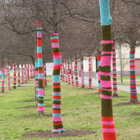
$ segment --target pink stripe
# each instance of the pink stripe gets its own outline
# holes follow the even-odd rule
[[[111,128],[107,129],[108,128],[103,128],[103,132],[106,133],[108,133],[115,132],[115,128]]]
[[[63,129],[65,128],[62,128],[58,129],[54,129],[54,131],[64,130]]]
[[[113,41],[111,40],[104,40],[103,39],[102,44],[113,44]]]
[[[4,84],[1,84],[1,86],[4,86]]]
[[[112,96],[108,96],[101,94],[101,98],[104,99],[112,99]]]
[[[101,87],[111,87],[111,81],[107,81],[101,80]]]
[[[61,105],[53,104],[53,107],[61,107]]]
[[[43,80],[45,78],[39,78],[37,79]],[[28,79],[29,79],[29,78],[28,77]]]
[[[44,95],[44,90],[39,90],[38,88],[38,95]]]
[[[53,117],[53,121],[58,122],[58,121],[62,121],[62,118],[60,117]]]
[[[61,59],[62,58],[60,54],[60,56],[54,56],[53,54],[53,58],[56,59]]]
[[[38,39],[39,38],[42,38],[42,34],[37,34]]]
[[[38,107],[37,111],[42,112],[40,111],[44,111],[44,107],[40,108]]]
[[[114,121],[102,121],[102,124],[105,125],[113,125],[114,123]]]
[[[100,75],[106,76],[110,76],[110,72],[100,72]]]
[[[111,64],[111,56],[103,56],[101,57],[101,61],[99,65],[99,66],[103,67],[104,66],[110,66]]]
[[[53,33],[55,34],[51,34],[50,36],[58,36],[58,33]]]
[[[61,64],[56,64],[53,66],[61,66]]]
[[[106,54],[112,54],[112,52],[105,51],[101,53],[103,54],[101,55]]]
[[[52,45],[52,48],[59,48],[59,45]]]

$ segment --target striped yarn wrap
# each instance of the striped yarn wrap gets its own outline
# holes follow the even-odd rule
[[[47,85],[47,80],[46,67],[46,63],[44,66],[44,77],[45,85]]]
[[[22,65],[21,68],[21,84],[24,84],[24,70]]]
[[[39,112],[43,112],[44,110],[44,96],[43,81],[43,73],[44,75],[43,69],[43,65],[42,50],[42,24],[39,22],[37,22],[37,53],[38,69],[38,107],[37,111]]]
[[[11,90],[10,87],[10,76],[9,65],[6,66],[7,74],[7,90]]]
[[[20,68],[18,68],[18,86],[20,86]]]
[[[111,63],[112,45],[113,42],[112,39],[111,27],[112,19],[110,15],[110,11],[109,0],[100,0],[100,7],[101,23],[102,41],[102,46],[101,61],[99,67],[101,83],[101,113],[102,119],[101,117],[102,123],[102,128],[103,136],[103,140],[116,140],[116,135],[115,126],[113,118],[112,98],[112,94],[111,75]]]
[[[65,82],[69,81],[68,80],[68,74],[67,71],[68,73],[67,68],[67,62],[65,62]]]
[[[25,63],[24,76],[25,74],[25,83],[27,83],[27,67]]]
[[[100,78],[100,74],[99,67],[101,59],[101,55],[97,55],[97,64],[98,76],[98,92],[101,92],[101,87]]]
[[[74,66],[75,70],[75,86],[78,87],[79,85],[78,81],[78,77],[77,64],[77,60],[75,60],[75,68]]]
[[[92,89],[92,74],[91,69],[92,71],[91,66],[91,55],[89,53],[89,85],[88,89]]]
[[[84,88],[84,76],[83,63],[83,59],[81,59],[81,88]]]
[[[4,71],[4,77],[6,77],[6,71],[5,67],[3,67]]]
[[[53,122],[54,129],[53,132],[57,132],[56,133],[65,131],[63,127],[61,112],[61,91],[60,78],[60,74],[61,60],[61,56],[59,48],[59,43],[58,34],[56,33],[52,34],[51,35],[52,51],[54,64],[53,71],[53,106],[52,110]]]
[[[68,84],[70,84],[70,73],[69,62],[68,64],[68,72],[67,70],[68,76]]]
[[[130,99],[137,99],[137,95],[136,82],[135,68],[135,52],[134,51],[130,51]]]
[[[2,68],[1,71],[1,78],[2,76],[1,83],[1,92],[4,92],[4,68]]]
[[[27,66],[27,80],[29,80],[29,63]]]
[[[36,104],[38,104],[38,64],[39,63],[35,62],[35,94]]]
[[[64,62],[63,65],[63,80],[62,78],[63,82],[65,78],[65,71]]]
[[[116,65],[116,54],[115,47],[115,43],[113,43],[112,48],[112,56],[113,70],[113,95],[118,95],[117,88],[117,78]]]
[[[16,64],[14,64],[13,67],[13,89],[16,89]]]
[[[73,72],[73,66],[71,62],[71,80],[72,84],[71,82],[72,86],[74,85]]]
[[[33,78],[33,66],[34,65],[30,64],[30,78]]]
[[[63,80],[63,63],[61,64],[60,73],[60,79]]]

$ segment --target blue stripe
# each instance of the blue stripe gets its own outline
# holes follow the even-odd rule
[[[42,53],[42,47],[37,47],[37,53]]]
[[[52,107],[55,109],[61,109],[61,107]]]
[[[53,99],[53,101],[62,101],[58,99],[57,99]]]
[[[38,59],[38,67],[42,67],[42,62],[43,64],[42,60],[43,59]]]
[[[59,43],[52,43],[52,45],[59,45]]]
[[[42,103],[38,103],[39,108],[40,107],[43,107],[44,105],[44,103],[40,104]]]
[[[54,65],[59,64],[61,63],[61,59],[56,59],[58,60],[54,60]]]
[[[61,114],[54,114],[53,112],[52,116],[55,117],[61,117]]]
[[[43,90],[41,91],[45,90],[42,88],[38,88],[38,90]]]
[[[53,132],[58,132],[56,133],[61,132],[65,132],[65,130],[63,129],[61,130],[56,130],[58,131],[53,130]]]
[[[45,97],[42,95],[38,95],[38,97]]]
[[[54,75],[53,78],[53,82],[60,82],[60,75]]]
[[[61,96],[61,93],[57,94],[59,93],[53,93],[53,96]]]
[[[45,74],[42,74],[38,73],[38,78],[43,78],[43,75]]]
[[[58,36],[52,36],[51,39],[58,39]]]
[[[130,93],[130,95],[137,95],[137,93],[132,94],[134,93]]]
[[[37,30],[42,30],[42,27],[37,27]]]

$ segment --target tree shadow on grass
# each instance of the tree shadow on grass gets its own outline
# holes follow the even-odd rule
[[[41,131],[29,133],[26,133],[22,135],[23,137],[32,138],[52,138],[67,137],[71,137],[69,136],[73,137],[72,136],[74,137],[84,135],[91,135],[95,133],[96,133],[96,131],[86,130],[66,130],[65,132],[61,133],[54,133],[51,131]]]

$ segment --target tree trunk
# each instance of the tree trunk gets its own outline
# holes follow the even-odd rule
[[[113,40],[112,42],[111,26],[112,20],[110,16],[110,13],[109,0],[100,0],[100,8],[101,22],[102,40],[102,52],[101,61],[99,67],[101,82],[101,109],[102,123],[103,139],[106,140],[116,140],[116,134],[115,127],[113,119],[113,115],[112,100],[112,94],[111,75],[111,60],[112,46]]]
[[[65,62],[65,82],[67,82],[67,62]]]
[[[16,62],[13,66],[13,89],[16,89]]]
[[[71,75],[72,87],[74,85],[73,72],[73,66],[71,62]]]
[[[116,54],[115,47],[115,43],[113,43],[112,50],[112,56],[113,70],[113,94],[114,98],[116,96],[118,96],[117,87],[117,78],[116,65]]]
[[[78,77],[77,64],[77,60],[75,60],[75,86],[78,87],[79,86],[78,81]]]
[[[91,66],[92,68],[91,59],[91,55],[89,53],[89,85],[88,89],[92,89],[92,71]]]
[[[38,109],[37,109],[39,117],[40,115],[44,115],[44,96],[43,81],[43,71],[42,64],[43,66],[42,51],[42,34],[41,29],[42,31],[42,26],[40,22],[37,22],[37,52],[38,68]]]
[[[68,63],[68,84],[70,84],[70,73],[69,62]]]
[[[81,88],[84,88],[84,77],[83,64],[83,57],[81,60]]]
[[[21,67],[21,84],[24,84],[24,73],[23,64]]]
[[[136,84],[135,68],[135,47],[131,47],[130,50],[130,102],[134,103],[138,103],[137,95]]]
[[[97,66],[98,78],[98,90],[99,94],[101,91],[101,87],[100,78],[100,74],[99,67],[101,59],[101,55],[97,55]]]
[[[4,68],[1,68],[1,78],[2,76],[1,85],[1,93],[5,92],[4,91]]]
[[[59,132],[63,132],[65,131],[63,127],[61,115],[61,91],[60,78],[60,74],[61,60],[61,56],[59,48],[59,43],[58,34],[56,33],[52,34],[51,35],[52,51],[54,63],[53,72],[53,112],[52,110],[53,114],[53,124],[54,128],[53,132],[57,133]]]
[[[18,86],[20,86],[20,68],[18,68]]]
[[[7,72],[7,90],[11,90],[10,87],[10,76],[9,65],[6,66]]]

